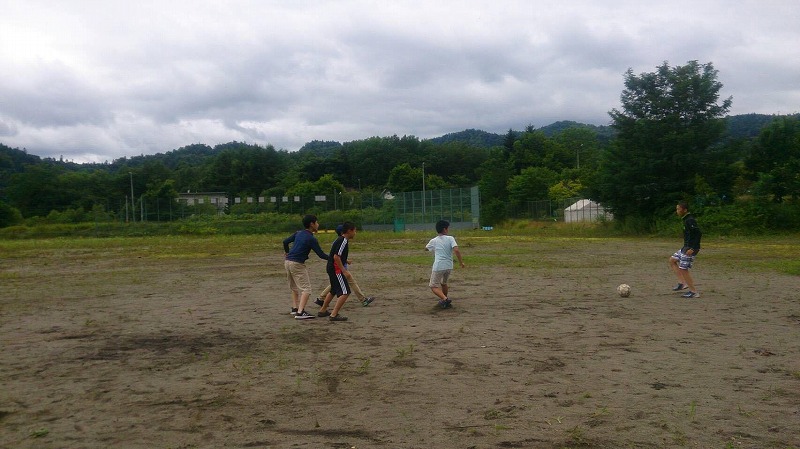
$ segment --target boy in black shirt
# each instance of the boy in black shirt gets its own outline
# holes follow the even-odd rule
[[[350,295],[351,291],[348,281],[351,277],[346,265],[348,259],[349,247],[349,241],[355,237],[356,232],[355,225],[351,222],[345,222],[342,226],[342,233],[333,244],[328,258],[327,271],[330,281],[331,291],[326,297],[318,315],[322,317],[328,315],[327,308],[333,296],[337,297],[337,300],[332,311],[329,315],[329,321],[346,321],[348,318],[339,314],[340,310]]]
[[[682,297],[687,298],[695,298],[699,297],[699,293],[695,288],[693,279],[689,271],[697,254],[700,252],[700,244],[702,233],[693,215],[689,213],[687,202],[681,202],[676,205],[676,214],[682,217],[684,240],[682,248],[671,256],[669,260],[670,266],[678,278],[679,282],[673,289],[673,291],[680,291],[688,288],[689,291],[683,294]]]

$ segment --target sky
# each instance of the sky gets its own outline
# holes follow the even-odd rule
[[[625,72],[652,72],[666,60],[673,67],[695,60],[713,64],[723,85],[720,98],[732,97],[731,113],[787,114],[800,112],[800,2],[793,0],[634,0],[488,1],[226,0],[2,0],[0,12],[0,143],[35,155],[79,162],[111,162],[118,158],[167,152],[192,144],[214,145],[234,141],[295,151],[311,140],[347,142],[377,136],[414,136],[425,139],[473,128],[501,134],[566,120],[598,125],[609,125],[609,111],[619,107]]]

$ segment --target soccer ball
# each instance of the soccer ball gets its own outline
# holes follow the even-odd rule
[[[620,297],[629,297],[631,292],[631,287],[627,284],[621,284],[617,287],[617,291]]]

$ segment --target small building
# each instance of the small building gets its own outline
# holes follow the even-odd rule
[[[177,199],[178,202],[190,206],[208,204],[210,204],[216,207],[219,214],[224,213],[225,209],[228,205],[229,200],[226,192],[192,192],[188,191],[185,193],[179,193]]]
[[[581,199],[564,209],[564,222],[586,222],[602,220],[613,220],[613,215],[609,212],[608,212],[597,202],[587,199]]]

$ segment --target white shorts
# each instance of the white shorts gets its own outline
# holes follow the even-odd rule
[[[681,249],[672,255],[672,258],[679,261],[679,268],[685,270],[692,268],[693,263],[695,259],[695,255],[689,255],[685,254]]]

